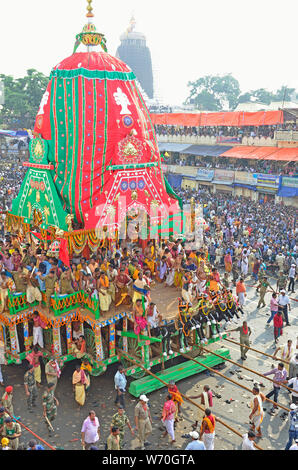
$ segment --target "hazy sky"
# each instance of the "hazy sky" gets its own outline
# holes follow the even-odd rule
[[[145,33],[151,52],[155,75],[155,84],[164,101],[173,104],[181,104],[188,95],[187,82],[208,74],[218,74],[231,73],[239,82],[242,91],[263,87],[273,91],[283,85],[298,88],[297,57],[296,58],[298,5],[297,0],[251,0],[247,2],[240,0],[186,0],[182,1],[168,0],[93,0],[95,18],[94,22],[98,30],[104,33],[107,39],[108,52],[115,56],[120,34],[127,28],[132,12],[137,20],[136,30]],[[72,53],[76,33],[80,32],[86,21],[86,0],[0,0],[0,73],[22,76],[28,68],[34,68],[46,74],[50,73],[52,67]]]

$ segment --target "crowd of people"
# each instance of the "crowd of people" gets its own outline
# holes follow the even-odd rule
[[[221,137],[233,139],[241,145],[243,137],[263,137],[273,139],[275,131],[296,131],[296,125],[286,123],[288,124],[265,126],[245,126],[241,127],[231,126],[207,126],[197,127],[173,125],[155,125],[155,130],[157,135],[172,136],[207,136],[219,138]]]
[[[291,327],[288,316],[290,306],[289,293],[294,293],[297,277],[298,257],[296,218],[297,211],[292,207],[270,202],[253,202],[247,199],[219,193],[211,194],[206,190],[176,189],[178,195],[185,204],[192,199],[201,204],[206,226],[203,243],[199,249],[189,249],[186,241],[180,238],[172,241],[150,242],[143,244],[122,240],[113,250],[108,246],[99,246],[97,251],[73,256],[69,267],[46,250],[42,242],[22,240],[14,233],[5,233],[0,245],[0,280],[1,312],[8,311],[8,294],[25,292],[28,304],[40,303],[33,315],[33,350],[26,358],[29,365],[24,378],[24,385],[29,411],[36,405],[36,391],[41,382],[39,360],[44,351],[43,326],[38,310],[47,313],[51,310],[51,297],[83,291],[99,302],[101,312],[105,313],[121,305],[131,310],[135,335],[153,335],[165,318],[150,297],[155,284],[161,284],[167,287],[176,287],[184,305],[195,308],[201,301],[225,301],[230,294],[241,310],[245,309],[246,295],[245,282],[249,277],[260,295],[258,309],[269,306],[270,314],[265,328],[273,321],[277,355],[284,327]],[[298,439],[296,428],[298,387],[298,356],[294,343],[280,352],[291,364],[291,370],[282,363],[266,373],[274,375],[274,390],[264,397],[256,386],[251,416],[252,428],[243,438],[243,449],[254,449],[254,439],[262,436],[260,426],[263,414],[262,402],[272,397],[277,402],[280,383],[293,386],[290,419],[291,424],[287,449],[292,448],[292,439]],[[142,394],[135,410],[135,427],[130,423],[125,411],[126,378],[124,369],[120,366],[115,383],[117,412],[111,421],[111,433],[107,441],[107,450],[122,449],[125,426],[138,436],[142,450],[149,446],[147,439],[152,430],[148,397]],[[80,407],[84,406],[86,394],[90,385],[90,363],[86,348],[86,341],[78,326],[73,324],[71,353],[82,362],[73,373],[72,382],[75,401]],[[216,417],[212,411],[212,395],[207,387],[200,398],[205,407],[205,414],[199,433],[195,427],[188,435],[191,440],[187,450],[213,449]],[[9,386],[5,389],[0,410],[0,428],[3,448],[18,448],[21,432],[19,424],[15,421],[12,403],[13,389]],[[50,352],[46,370],[47,388],[43,395],[43,411],[50,434],[59,404],[54,392],[61,372],[54,356]],[[175,443],[175,426],[184,400],[173,382],[169,387],[167,399],[163,407],[161,419],[164,426],[164,435],[171,436],[171,442]],[[91,410],[82,427],[82,444],[85,449],[94,449],[101,435],[95,411]],[[250,326],[245,322],[234,330],[240,332],[241,360],[245,362],[250,333]],[[28,450],[38,450],[38,443],[30,441]],[[0,368],[0,385],[5,384]],[[180,343],[180,352],[189,350]],[[273,275],[276,285],[268,281]],[[231,323],[226,321],[225,329]],[[269,291],[271,298],[268,306]]]
[[[254,173],[269,174],[281,176],[295,176],[297,173],[297,168],[295,162],[281,162],[261,160],[254,161],[253,165],[248,159],[236,159],[217,157],[202,157],[188,156],[183,160],[178,156],[174,154],[173,156],[164,160],[164,163],[168,165],[191,166],[213,170],[216,169],[220,169],[236,171],[242,171],[250,173]],[[169,167],[168,171],[170,171]]]

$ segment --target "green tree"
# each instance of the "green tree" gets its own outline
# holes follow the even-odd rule
[[[292,101],[291,96],[296,92],[295,88],[289,88],[285,86],[282,86],[281,88],[277,90],[277,91],[273,96],[272,102],[273,101]]]
[[[33,128],[35,119],[42,96],[48,84],[49,78],[34,69],[29,69],[24,77],[16,79],[9,75],[0,74],[0,80],[4,85],[4,104],[0,108],[0,126],[4,128]]]
[[[188,86],[190,89],[190,93],[186,100],[185,104],[193,104],[198,110],[215,111],[220,111],[224,109],[234,109],[237,104],[240,91],[239,82],[230,74],[220,76],[214,76],[210,75],[202,77],[193,82],[188,82]]]

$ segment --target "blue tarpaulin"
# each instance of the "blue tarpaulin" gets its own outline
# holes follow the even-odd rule
[[[183,176],[182,175],[168,174],[167,175],[167,179],[170,185],[174,188],[179,188],[180,190],[182,181]]]

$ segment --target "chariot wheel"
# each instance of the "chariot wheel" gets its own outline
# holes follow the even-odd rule
[[[128,349],[128,353],[134,357],[138,360],[142,360],[142,349],[139,345],[137,338],[132,338],[128,337],[127,340]],[[141,370],[133,372],[130,374],[133,378],[138,379],[144,377],[146,374],[144,370]],[[129,360],[125,359],[122,355],[121,360],[121,361],[124,367],[128,368],[132,367],[132,363]],[[119,349],[123,350],[123,337],[120,337],[119,342]]]

